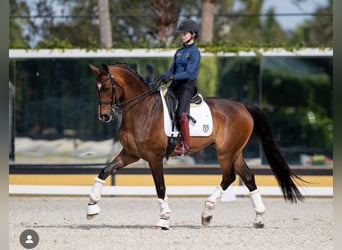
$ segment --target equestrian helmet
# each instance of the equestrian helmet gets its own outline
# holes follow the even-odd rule
[[[198,33],[199,31],[199,26],[196,21],[190,20],[185,20],[183,21],[179,24],[178,29],[177,31],[180,32],[191,32]]]

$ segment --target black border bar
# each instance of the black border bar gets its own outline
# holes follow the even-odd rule
[[[33,164],[9,164],[9,174],[98,174],[105,165],[106,164]],[[164,174],[175,175],[193,175],[221,175],[221,171],[219,165],[172,165],[164,166]],[[319,166],[291,166],[291,168],[295,174],[300,175],[325,176],[333,176],[333,167]],[[149,168],[145,166],[133,166],[133,165],[119,170],[116,174],[139,174],[143,175],[152,173]],[[268,165],[264,165],[266,166],[250,167],[252,172],[256,175],[273,175],[272,171]]]

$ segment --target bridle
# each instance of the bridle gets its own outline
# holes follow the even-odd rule
[[[112,87],[111,92],[112,90],[111,96],[112,96],[111,100],[101,100],[100,97],[100,90],[101,89],[97,88],[99,99],[99,105],[105,104],[109,105],[114,106],[116,101],[115,90],[115,85],[118,85],[120,87],[117,83],[112,74],[110,73],[109,73],[107,78],[100,80],[102,81],[97,81],[97,85],[101,84],[101,86],[103,82],[110,80],[112,85]]]
[[[111,100],[101,100],[99,97],[99,105],[105,104],[106,105],[111,105],[110,111],[111,113],[109,114],[117,115],[121,114],[127,111],[141,101],[146,97],[157,91],[154,89],[150,89],[147,91],[139,95],[133,97],[125,101],[121,102],[116,98],[116,86],[122,89],[123,91],[123,88],[118,84],[113,75],[109,71],[108,76],[108,77],[102,80],[97,82],[97,84],[101,84],[106,81],[110,80],[112,85],[111,92],[112,90],[111,96]],[[97,88],[98,92],[98,96],[100,97],[100,92],[99,88]]]

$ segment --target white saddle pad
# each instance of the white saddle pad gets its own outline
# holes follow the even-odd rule
[[[212,115],[209,107],[203,99],[202,103],[197,105],[198,104],[190,104],[190,114],[196,121],[195,123],[190,120],[189,121],[190,136],[198,136],[205,137],[211,135],[213,127]],[[165,100],[164,95],[165,89],[160,88],[160,93],[163,105],[164,115],[164,130],[166,135],[170,137],[172,136],[176,136],[180,133],[175,126],[174,131],[172,131],[172,125],[168,109]]]

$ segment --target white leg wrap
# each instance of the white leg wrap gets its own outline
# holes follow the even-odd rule
[[[100,209],[99,205],[95,202],[96,203],[88,203],[87,210],[87,215],[96,215],[100,213]]]
[[[212,216],[212,212],[216,204],[207,200],[205,203],[204,209],[202,213],[202,218],[207,218],[211,216]]]
[[[169,220],[167,219],[160,218],[156,225],[154,226],[159,229],[168,230],[169,228]]]
[[[252,201],[253,207],[253,208],[256,213],[257,214],[261,215],[265,213],[265,207],[262,200],[261,196],[260,191],[259,189],[253,190],[255,191],[250,192],[250,197]]]
[[[213,210],[215,207],[217,202],[221,197],[224,192],[221,186],[217,186],[215,190],[208,198],[205,202],[205,205],[204,209],[202,213],[202,219],[205,218],[211,218],[212,216]]]
[[[171,215],[171,211],[168,204],[168,198],[166,195],[163,201],[163,199],[158,199],[158,201],[160,208],[160,218],[163,219],[167,219],[167,220],[169,219]]]
[[[168,201],[168,197],[166,196],[165,195],[164,199],[158,199],[158,201],[160,208],[160,218],[155,226],[155,227],[159,229],[168,230],[169,228],[169,221],[171,214],[171,209],[169,208]]]
[[[252,201],[253,207],[254,210],[256,214],[254,223],[254,227],[257,228],[263,228],[264,226],[264,224],[262,220],[262,217],[265,212],[265,207],[262,201],[261,195],[259,189],[253,190],[255,191],[250,192],[250,197]]]
[[[207,201],[212,202],[210,203],[214,203],[215,206],[217,202],[217,200],[221,198],[224,192],[222,188],[220,187],[222,186],[217,186],[215,191],[208,197]]]
[[[100,200],[101,198],[101,196],[104,183],[105,185],[105,180],[102,180],[96,177],[94,180],[94,183],[92,189],[90,193],[90,198],[91,202],[96,202]]]

